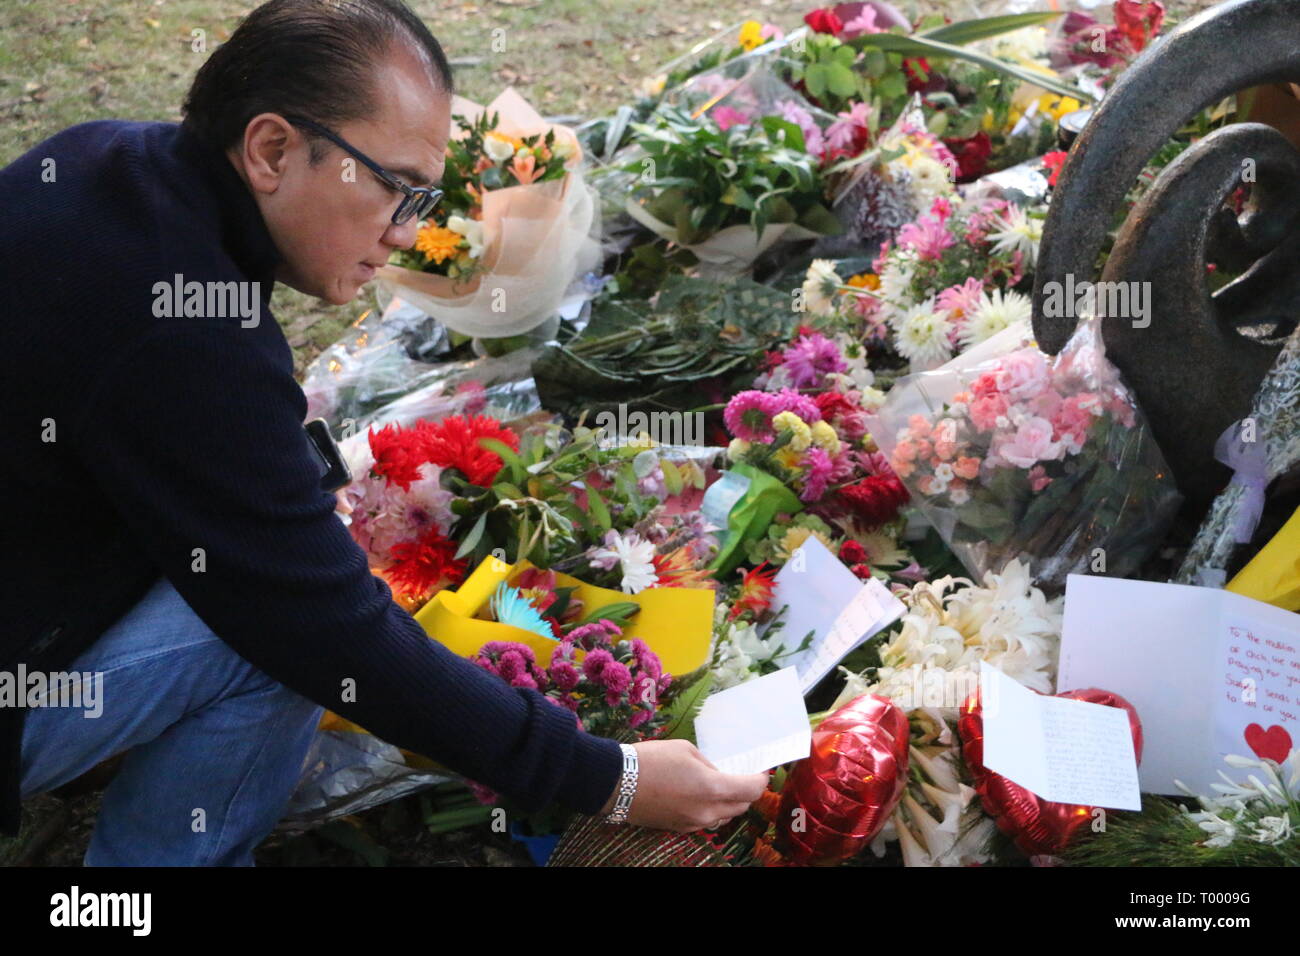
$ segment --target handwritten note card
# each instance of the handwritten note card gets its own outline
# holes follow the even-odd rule
[[[816,538],[810,537],[795,553],[776,576],[772,608],[785,608],[782,632],[785,649],[793,652],[811,631],[814,639],[806,649],[782,657],[781,662],[797,669],[801,689],[806,694],[843,658],[875,634],[899,618],[905,611],[903,604],[875,579],[863,583]]]
[[[1067,578],[1066,607],[1058,688],[1065,689],[1094,686],[1120,693],[1136,707],[1143,724],[1145,744],[1140,776],[1144,791],[1177,794],[1176,779],[1200,793],[1210,793],[1220,770],[1240,780],[1248,773],[1224,765],[1224,755],[1281,759],[1300,742],[1300,615],[1218,589],[1077,575]]]
[[[795,669],[788,667],[720,692],[707,698],[695,721],[697,745],[706,758],[724,772],[739,774],[760,772],[809,755],[811,743],[811,731]]]
[[[1132,810],[1141,810],[1136,758],[1127,715],[1121,708],[1036,694],[990,665],[982,663],[980,676],[983,705],[984,765],[1048,801]]]

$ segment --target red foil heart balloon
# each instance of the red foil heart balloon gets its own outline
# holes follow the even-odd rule
[[[985,811],[995,819],[1000,829],[1014,840],[1017,847],[1028,856],[1059,854],[1071,841],[1080,828],[1088,825],[1093,818],[1093,807],[1049,802],[999,774],[986,769],[983,764],[983,730],[981,702],[977,691],[962,706],[958,724],[958,732],[963,742],[963,754]],[[1107,691],[1090,688],[1064,692],[1055,696],[1121,708],[1127,712],[1137,761],[1141,761],[1143,738],[1140,720],[1134,707],[1122,697]]]
[[[910,728],[904,711],[887,698],[869,694],[856,698],[823,721],[813,733],[810,756],[796,764],[784,786],[777,821],[777,843],[788,862],[800,864],[832,864],[856,855],[880,832],[901,798],[907,779]]]

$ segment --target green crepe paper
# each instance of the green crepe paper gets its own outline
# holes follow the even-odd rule
[[[710,566],[718,578],[729,573],[744,560],[745,554],[742,546],[746,541],[756,540],[764,535],[777,513],[797,513],[803,509],[803,505],[793,492],[768,473],[738,462],[730,469],[750,479],[751,484],[729,513],[727,524],[727,533],[718,555]]]

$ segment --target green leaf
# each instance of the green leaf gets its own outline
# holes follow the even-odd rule
[[[527,472],[523,463],[514,450],[504,443],[497,439],[487,438],[479,438],[480,447],[496,453],[510,469],[512,479],[515,484],[522,484],[526,479]]]
[[[483,512],[478,519],[454,555],[454,559],[459,559],[472,552],[482,536],[486,525],[487,513]]]
[[[614,602],[592,610],[581,619],[575,627],[583,626],[603,619],[610,620],[621,628],[625,626],[630,619],[640,611],[640,606],[633,602],[627,601],[623,602]]]
[[[805,85],[809,93],[815,98],[820,99],[825,95],[827,89],[829,68],[821,63],[814,63],[809,66],[805,72],[804,79]]]
[[[781,143],[790,149],[804,154],[806,148],[803,133],[800,127],[794,123],[777,116],[764,116],[761,121],[762,125],[770,140],[775,143]]]
[[[668,719],[661,733],[661,739],[683,739],[695,743],[695,719],[713,687],[714,677],[712,672],[706,670],[704,675],[678,693],[665,709]]]
[[[1061,12],[1034,12],[1022,14],[995,16],[949,24],[934,29],[921,32],[918,36],[956,45],[963,45],[971,42],[1047,22],[1061,16]]]
[[[587,487],[588,509],[594,519],[602,534],[612,528],[612,520],[607,506],[603,498],[595,488]]]
[[[835,95],[844,98],[852,96],[857,90],[857,81],[856,76],[851,69],[839,63],[835,63],[828,68],[827,85],[830,92]]]
[[[909,36],[887,33],[864,34],[850,41],[855,44],[874,46],[908,56],[943,56],[969,61],[995,72],[1015,77],[1026,83],[1084,102],[1093,102],[1093,97],[1083,90],[1051,76],[1000,60],[991,56],[948,43],[927,39],[920,35]],[[891,74],[880,81],[882,88],[888,79],[899,79],[905,90],[905,82],[899,74]]]
[[[681,472],[673,462],[665,458],[659,462],[667,489],[671,495],[677,495],[682,491],[683,483]]]

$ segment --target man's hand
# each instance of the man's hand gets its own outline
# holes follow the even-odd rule
[[[744,775],[724,774],[708,761],[693,744],[683,740],[644,741],[635,745],[639,764],[638,786],[628,816],[628,824],[685,832],[714,828],[746,811],[759,797],[767,786],[769,776],[765,773]],[[617,793],[617,787],[601,812],[606,814],[612,811]]]

